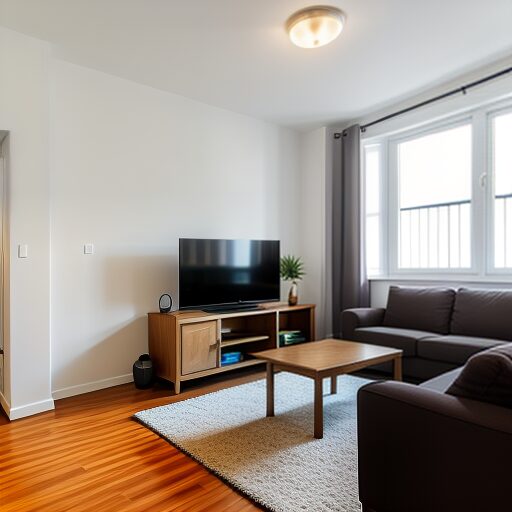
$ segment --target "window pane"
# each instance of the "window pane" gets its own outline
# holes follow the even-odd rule
[[[367,216],[366,226],[367,242],[366,246],[367,258],[367,271],[368,275],[375,275],[380,273],[380,238],[379,234],[380,228],[379,224],[380,220],[377,215]]]
[[[366,150],[365,164],[366,162],[366,210],[367,214],[378,213],[380,209],[380,163],[379,159],[380,157],[378,148],[374,147],[371,147]]]
[[[471,264],[471,167],[472,141],[471,124],[458,127],[412,139],[398,144],[399,210],[400,234],[399,245],[399,268],[469,268]]]
[[[381,189],[381,145],[369,145],[364,148],[364,160],[365,166],[364,170],[365,196],[366,240],[367,275],[377,275],[381,273],[381,203],[380,199]]]
[[[493,120],[493,134],[494,190],[495,194],[494,207],[494,217],[495,221],[494,230],[494,256],[496,268],[512,268],[512,143],[512,113],[497,116]]]

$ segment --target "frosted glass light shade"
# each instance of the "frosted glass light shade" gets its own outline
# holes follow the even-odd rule
[[[338,8],[326,6],[316,6],[300,10],[291,16],[288,20],[286,26],[291,41],[296,45],[303,48],[314,48],[326,45],[338,37],[342,30],[345,21],[345,17],[342,11]]]

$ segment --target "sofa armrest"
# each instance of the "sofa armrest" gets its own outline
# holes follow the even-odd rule
[[[350,340],[354,339],[353,336],[354,330],[359,327],[368,327],[381,325],[384,317],[385,309],[383,308],[354,308],[352,309],[347,309],[342,312],[341,324],[342,328],[342,335],[344,339]]]
[[[460,398],[404,383],[383,382],[366,385],[358,392],[358,426],[359,496],[365,510],[380,512],[443,512],[501,510],[509,501],[509,466],[512,459],[512,410],[472,400]]]

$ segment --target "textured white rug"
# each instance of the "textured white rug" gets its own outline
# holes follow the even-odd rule
[[[264,379],[199,397],[137,413],[136,419],[191,456],[241,492],[272,511],[301,512],[333,511],[359,512],[357,477],[356,397],[358,388],[370,381],[347,375],[338,377],[338,394],[328,395],[329,381],[324,382],[324,439],[313,439],[313,380],[286,373],[280,373],[276,376],[275,399],[275,417],[266,419],[266,389]]]

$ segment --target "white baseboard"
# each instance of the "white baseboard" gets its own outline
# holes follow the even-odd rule
[[[52,392],[53,399],[56,400],[82,394],[107,388],[131,382],[133,381],[133,375],[132,373],[115,377],[86,383],[59,389]]]
[[[10,412],[10,405],[9,403],[2,393],[0,391],[0,404],[3,409],[9,418]]]
[[[43,412],[55,409],[53,398],[40,401],[17,407],[10,408],[9,415],[10,420],[14,420],[22,418]]]

